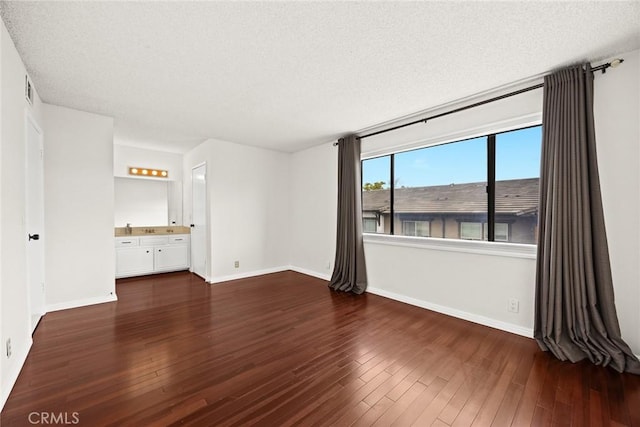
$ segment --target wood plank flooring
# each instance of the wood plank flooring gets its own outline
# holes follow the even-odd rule
[[[354,426],[479,426],[572,425],[640,426],[640,377],[582,363],[562,363],[537,349],[535,341],[369,294],[354,296],[330,291],[323,281],[291,271],[209,286],[195,276],[184,272],[117,281],[118,302],[46,314],[35,333],[32,350],[0,417],[1,427],[29,425],[30,412],[66,414],[69,422],[74,412],[81,426],[168,426],[172,425],[223,426],[259,425],[264,426],[319,425]]]

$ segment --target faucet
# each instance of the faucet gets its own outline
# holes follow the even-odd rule
[[[127,223],[125,229],[125,234],[130,235],[132,234],[132,230],[131,225],[130,223]]]

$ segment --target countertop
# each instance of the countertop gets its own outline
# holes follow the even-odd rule
[[[190,234],[190,228],[185,226],[150,226],[148,227],[131,227],[131,233],[129,234],[126,233],[126,227],[115,227],[114,236],[116,237],[139,236],[167,235],[180,234]]]

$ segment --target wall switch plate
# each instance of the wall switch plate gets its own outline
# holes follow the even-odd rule
[[[6,354],[7,358],[10,358],[12,354],[12,349],[11,340],[9,337],[6,342]]]
[[[237,268],[239,268],[239,261],[235,261],[234,263],[234,267]]]
[[[519,312],[519,300],[515,298],[510,298],[508,301],[508,312],[517,313]]]

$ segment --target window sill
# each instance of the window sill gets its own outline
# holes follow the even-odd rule
[[[372,244],[438,250],[469,253],[486,255],[530,259],[536,259],[537,245],[478,241],[432,238],[376,234],[370,233],[363,233],[363,239],[365,244]]]

